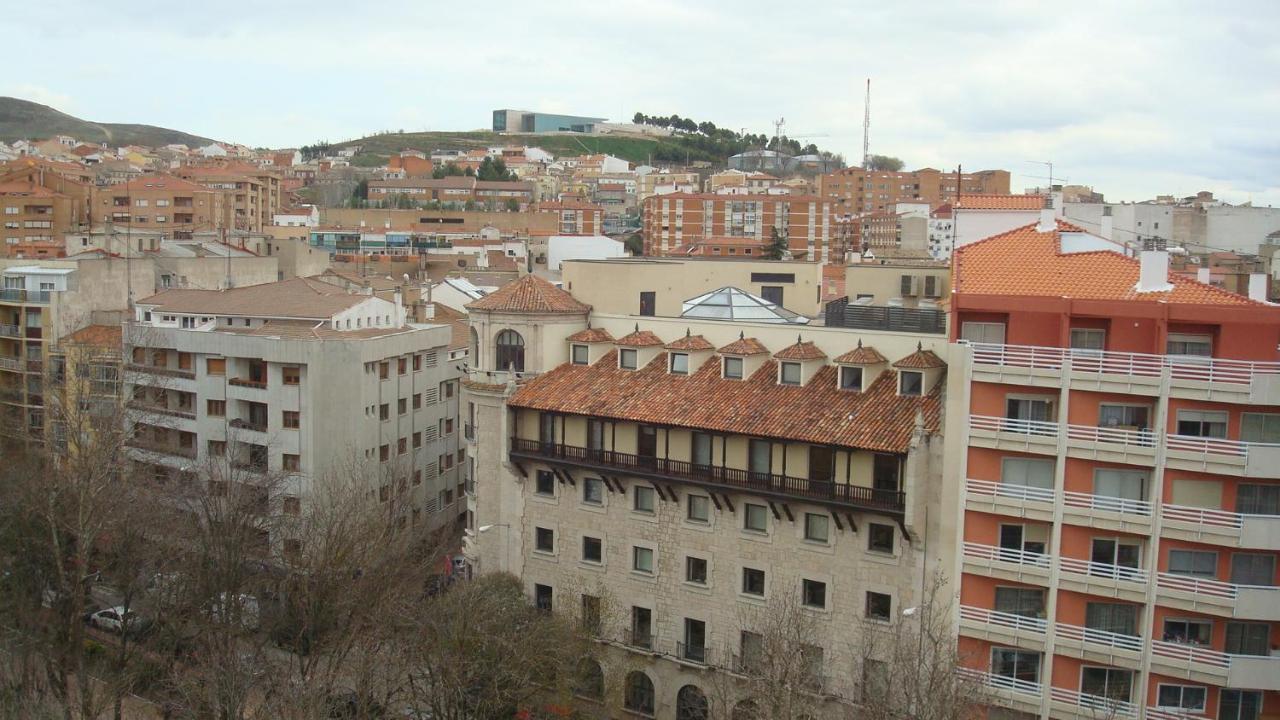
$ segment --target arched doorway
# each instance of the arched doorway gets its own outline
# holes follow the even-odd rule
[[[653,683],[647,675],[640,671],[633,671],[626,676],[624,702],[624,707],[629,710],[648,715],[653,715],[655,706],[655,691]]]
[[[523,373],[525,365],[525,346],[522,336],[515,331],[510,329],[499,332],[495,340],[495,370],[502,371],[508,370]]]
[[[678,691],[676,702],[676,720],[707,720],[709,716],[708,702],[704,693],[697,687],[693,685],[686,685]]]

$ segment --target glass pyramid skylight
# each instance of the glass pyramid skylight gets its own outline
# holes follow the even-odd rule
[[[702,319],[775,323],[807,324],[809,319],[762,298],[745,292],[735,287],[723,287],[683,302],[681,317]]]

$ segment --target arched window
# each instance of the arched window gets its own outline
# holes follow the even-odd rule
[[[469,354],[468,363],[473,368],[480,368],[479,345],[479,337],[475,327],[469,328]]]
[[[693,685],[686,685],[679,690],[676,700],[676,720],[707,720],[709,715],[708,708],[708,702],[703,692],[697,687]]]
[[[731,720],[761,720],[761,718],[756,701],[752,699],[748,699],[738,702],[734,707],[731,716]]]
[[[495,342],[495,369],[500,371],[507,370],[522,372],[524,368],[524,345],[523,338],[516,332],[512,330],[504,330],[498,333]]]
[[[602,699],[604,692],[604,676],[603,671],[599,663],[589,658],[583,658],[578,665],[574,686],[574,692],[581,696],[594,699]]]
[[[646,674],[640,671],[634,671],[626,675],[624,705],[626,709],[643,714],[653,715],[655,706],[655,692],[653,683]]]

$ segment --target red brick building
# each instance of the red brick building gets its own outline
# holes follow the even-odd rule
[[[816,262],[843,261],[833,246],[833,213],[830,203],[816,196],[779,194],[731,195],[700,193],[674,193],[646,198],[642,207],[645,255],[672,256],[694,255],[759,257],[771,240],[773,227],[785,231],[793,258]]]

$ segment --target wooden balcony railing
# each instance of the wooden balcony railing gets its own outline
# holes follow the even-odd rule
[[[598,470],[611,470],[663,480],[684,481],[701,485],[783,497],[800,498],[884,512],[901,513],[905,507],[905,493],[835,482],[699,464],[686,461],[644,456],[608,450],[598,450],[560,444],[513,438],[511,442],[511,454],[515,456],[551,460]]]

